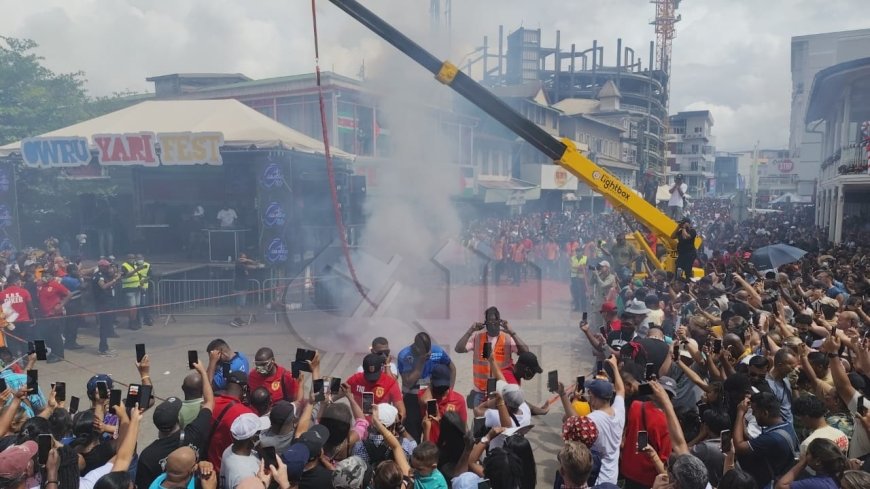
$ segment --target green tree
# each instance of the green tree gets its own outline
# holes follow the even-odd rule
[[[86,79],[83,72],[61,74],[55,73],[42,65],[43,59],[34,52],[38,45],[32,40],[0,36],[0,101],[0,145],[35,136],[129,106],[142,98],[131,93],[119,93],[106,97],[89,97],[84,86]],[[23,243],[38,245],[49,235],[68,240],[79,231],[79,195],[95,193],[108,197],[113,197],[117,189],[105,181],[67,179],[63,170],[23,168],[19,160],[16,164],[19,219]]]

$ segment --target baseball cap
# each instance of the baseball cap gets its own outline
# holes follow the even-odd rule
[[[332,481],[334,489],[362,489],[365,481],[365,477],[367,469],[367,464],[358,456],[353,456],[338,462],[332,474]]]
[[[172,431],[178,423],[179,413],[183,403],[178,397],[169,397],[162,403],[156,407],[153,416],[153,421],[158,430],[164,432]]]
[[[244,413],[237,417],[232,423],[230,431],[234,440],[246,440],[254,437],[261,430],[261,420],[256,414],[250,413]]]
[[[278,431],[286,424],[288,420],[295,418],[295,407],[291,402],[284,400],[280,400],[273,405],[269,414],[269,418],[271,425],[274,429],[274,431]]]
[[[370,353],[364,357],[362,366],[365,380],[369,382],[375,382],[380,378],[385,361],[384,356],[378,354]]]
[[[603,303],[600,309],[600,312],[604,313],[615,312],[617,309],[616,305],[613,301],[609,301],[604,303]]]
[[[562,436],[565,441],[579,441],[591,448],[599,436],[597,425],[589,418],[585,416],[571,416],[563,423],[562,432]]]
[[[389,427],[393,425],[396,421],[398,414],[398,410],[393,405],[386,403],[378,404],[378,417],[381,422],[385,427]]]
[[[480,482],[484,480],[479,477],[479,476],[472,472],[465,472],[453,478],[451,482],[452,483],[451,487],[454,489],[477,489]]]
[[[667,376],[663,376],[658,379],[658,382],[661,386],[669,395],[673,399],[677,394],[677,385],[676,381],[672,378]]]
[[[609,400],[613,397],[614,391],[614,386],[610,381],[601,379],[594,379],[590,382],[587,382],[586,387],[587,392],[600,399]]]
[[[227,383],[233,383],[244,386],[244,385],[248,385],[248,377],[246,373],[239,371],[232,371],[226,379]]]
[[[15,479],[26,475],[30,462],[37,453],[38,449],[36,442],[29,440],[19,445],[13,445],[0,452],[0,477]]]
[[[537,374],[541,374],[543,371],[535,354],[529,351],[526,351],[519,354],[517,360],[516,364],[523,364]]]
[[[300,442],[307,446],[309,453],[309,459],[317,457],[321,454],[324,445],[329,437],[329,430],[324,426],[320,424],[315,424],[307,431],[300,436]]]
[[[610,267],[610,263],[608,261],[604,260],[600,262],[599,262],[598,266],[601,267]]]
[[[310,453],[308,447],[305,443],[300,442],[292,445],[280,455],[287,468],[288,479],[292,481],[298,481],[301,477],[304,471],[304,467],[310,459]]]
[[[113,387],[113,381],[111,377],[107,374],[98,374],[91,377],[88,381],[86,385],[86,391],[89,398],[94,399],[97,388],[97,382],[103,381],[107,383],[107,386],[110,391]]]
[[[430,382],[433,387],[450,387],[451,372],[448,366],[443,364],[437,364],[432,370],[430,377]]]

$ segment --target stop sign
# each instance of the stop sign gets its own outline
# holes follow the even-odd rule
[[[794,162],[790,159],[783,159],[777,161],[777,166],[778,170],[782,173],[787,173],[791,172],[794,168]]]

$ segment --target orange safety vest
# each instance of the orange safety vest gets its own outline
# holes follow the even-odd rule
[[[475,388],[481,392],[486,392],[487,380],[491,375],[488,359],[482,359],[483,343],[488,341],[487,331],[483,331],[475,338],[473,352],[474,356],[473,361],[473,377]],[[507,367],[511,364],[511,360],[510,356],[506,354],[505,343],[505,333],[500,332],[493,348],[493,354],[497,368],[502,369]]]

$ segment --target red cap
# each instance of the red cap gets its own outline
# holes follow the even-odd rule
[[[10,446],[0,453],[0,477],[9,478],[17,478],[26,475],[31,460],[37,454],[38,448],[36,442],[28,440],[20,445]]]
[[[610,301],[603,303],[600,310],[601,313],[610,312],[616,312],[617,308],[615,303],[611,301]]]

